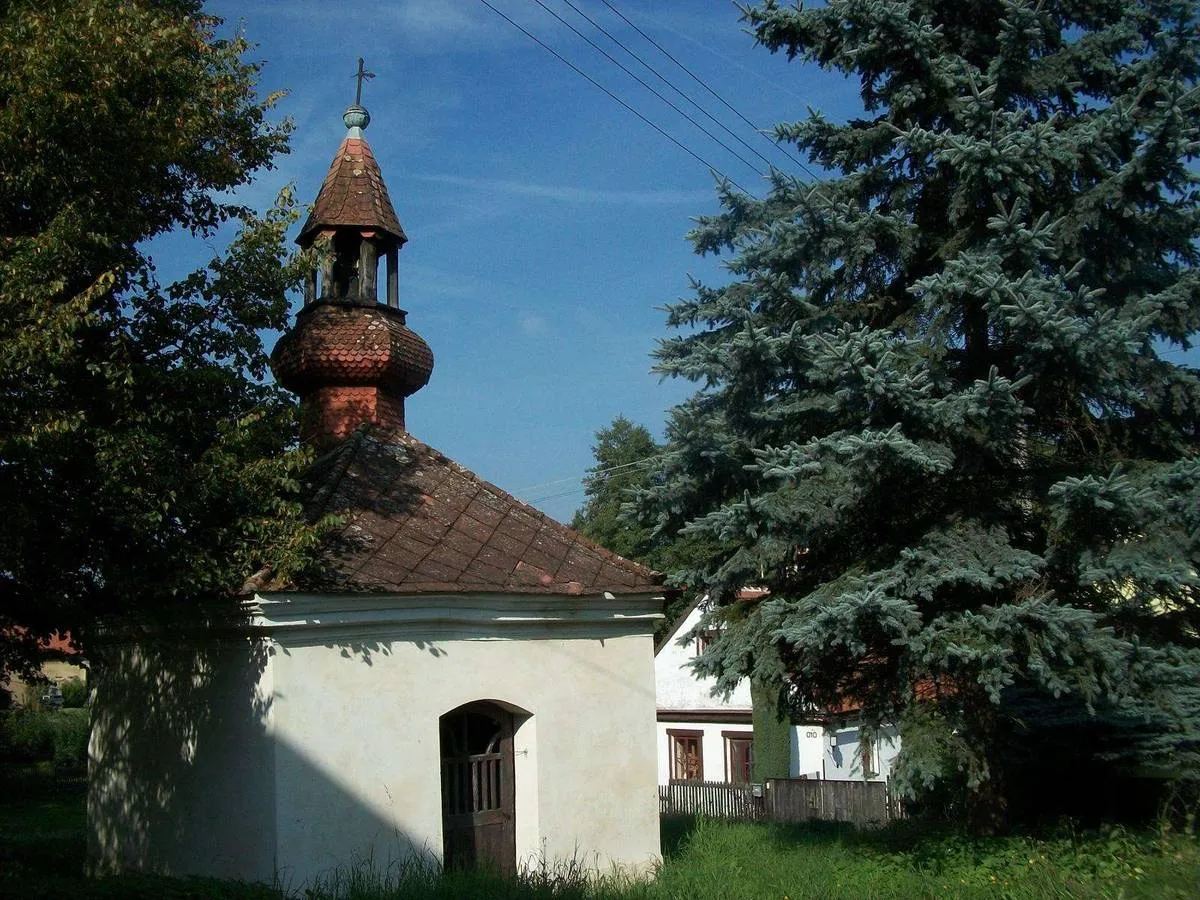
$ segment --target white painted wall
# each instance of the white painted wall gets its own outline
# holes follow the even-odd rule
[[[696,677],[689,664],[696,655],[696,643],[693,639],[680,644],[680,638],[688,634],[701,618],[701,611],[697,608],[691,611],[673,636],[659,651],[655,658],[655,681],[658,709],[737,709],[748,710],[752,707],[748,680],[740,682],[728,698],[712,695],[716,679]]]
[[[856,727],[842,728],[836,732],[836,744],[832,745],[825,735],[825,778],[837,780],[858,780],[863,778],[860,754],[861,731]],[[886,781],[890,776],[892,765],[900,751],[900,739],[898,731],[893,725],[881,728],[874,742],[876,773],[867,777],[867,781]]]
[[[271,882],[275,872],[274,757],[270,731],[271,665],[263,644],[249,640],[221,646],[185,647],[179,644],[114,647],[95,658],[95,692],[89,748],[88,869],[95,875],[129,869],[171,874],[201,873]]]
[[[789,777],[796,778],[804,776],[810,778],[824,778],[822,764],[828,745],[828,734],[821,724],[802,724],[791,726],[791,750],[789,764]]]
[[[257,625],[267,637],[198,650],[182,637],[155,647],[116,647],[107,654],[95,706],[89,796],[90,868],[97,873],[127,869],[275,881],[294,891],[339,869],[367,864],[380,870],[413,853],[442,858],[439,718],[468,701],[495,700],[515,712],[515,825],[518,862],[575,859],[586,866],[648,871],[659,861],[652,636],[661,597],[601,597],[305,598],[263,602]]]
[[[695,640],[679,643],[679,638],[688,634],[701,618],[700,609],[692,609],[670,640],[660,649],[655,659],[655,681],[659,718],[657,740],[657,765],[659,785],[670,781],[671,765],[668,729],[703,731],[704,780],[722,781],[725,777],[723,730],[751,729],[749,725],[721,723],[714,714],[712,721],[673,721],[671,715],[679,710],[724,712],[737,711],[750,712],[752,706],[748,681],[742,681],[728,698],[711,695],[715,680],[697,677],[688,663],[697,656]],[[830,732],[824,724],[795,724],[791,729],[790,778],[803,776],[839,780],[855,780],[863,778],[859,757],[859,728],[842,727]],[[876,742],[876,773],[867,780],[886,781],[901,746],[896,728],[884,728]]]
[[[344,654],[341,647],[282,645],[276,659],[275,731],[277,740],[279,865],[284,884],[300,885],[353,855],[370,853],[378,864],[417,852],[440,858],[442,850],[438,717],[470,701],[494,700],[530,715],[516,731],[516,838],[518,861],[580,857],[584,863],[606,869],[613,864],[645,870],[658,859],[658,827],[654,772],[654,715],[649,634],[598,639],[388,641],[365,654]]]

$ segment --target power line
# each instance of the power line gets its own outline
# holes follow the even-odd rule
[[[627,110],[715,174],[743,193],[753,196],[743,187],[716,167],[709,163],[681,142],[580,69],[536,36],[495,7],[487,0],[480,0],[480,2],[536,43]]]
[[[654,461],[662,456],[662,451],[630,462],[605,468],[591,470],[583,475],[566,477],[525,487],[513,492],[519,494],[563,483],[577,481],[616,471]]]
[[[541,0],[531,1],[555,18],[634,80],[724,149],[761,177],[766,177],[765,173],[707,129],[702,124],[670,100],[593,41]],[[567,0],[566,4],[615,41],[607,32]],[[673,88],[666,79],[661,79]],[[769,161],[764,159],[769,166]]]
[[[614,6],[609,0],[600,1],[676,65],[692,78],[729,110],[757,133],[770,140],[763,131],[748,118],[735,108],[703,80]],[[771,141],[773,145],[786,155],[813,179],[819,181],[820,177],[800,159],[794,155],[781,142]]]
[[[568,490],[552,494],[542,496],[522,501],[529,505],[533,505],[550,500],[577,494],[586,490],[582,486]]]
[[[673,91],[689,103],[702,114],[769,167],[773,166],[772,161],[752,146],[739,135],[718,119],[663,75],[644,59],[585,12],[569,0],[562,0],[566,5],[603,34]]]

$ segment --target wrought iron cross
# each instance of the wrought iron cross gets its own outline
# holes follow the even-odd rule
[[[355,105],[361,107],[361,93],[364,80],[374,78],[376,74],[365,71],[363,58],[358,57],[358,69],[355,75],[357,82]]]

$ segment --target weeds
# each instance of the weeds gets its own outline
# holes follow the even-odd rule
[[[130,876],[91,880],[81,876],[84,849],[82,796],[58,791],[41,798],[0,801],[0,897],[136,898],[262,900],[298,897],[307,900],[458,900],[465,897],[510,900],[749,900],[823,898],[1067,898],[1191,898],[1200,895],[1200,849],[1195,830],[1195,806],[1179,801],[1155,828],[1142,831],[1116,826],[1085,832],[1069,821],[1047,832],[1003,838],[975,838],[947,828],[906,821],[868,832],[832,822],[789,825],[674,819],[662,823],[664,861],[655,881],[640,880],[620,871],[597,873],[593,861],[580,854],[559,862],[538,854],[512,878],[489,872],[443,872],[431,853],[383,861],[367,857],[329,873],[318,883],[300,891],[285,883],[273,887],[228,881]]]

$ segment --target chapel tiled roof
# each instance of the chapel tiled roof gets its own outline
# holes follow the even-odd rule
[[[392,236],[402,245],[407,239],[392,205],[378,165],[366,140],[360,136],[347,136],[338,148],[313,207],[297,239],[302,246],[307,246],[316,231],[337,226],[357,226],[376,229]]]
[[[324,549],[324,573],[290,587],[328,592],[417,593],[631,594],[663,591],[661,575],[606,550],[506,493],[403,431],[363,427],[318,462],[313,471],[314,487],[310,515],[340,514],[346,520]]]

